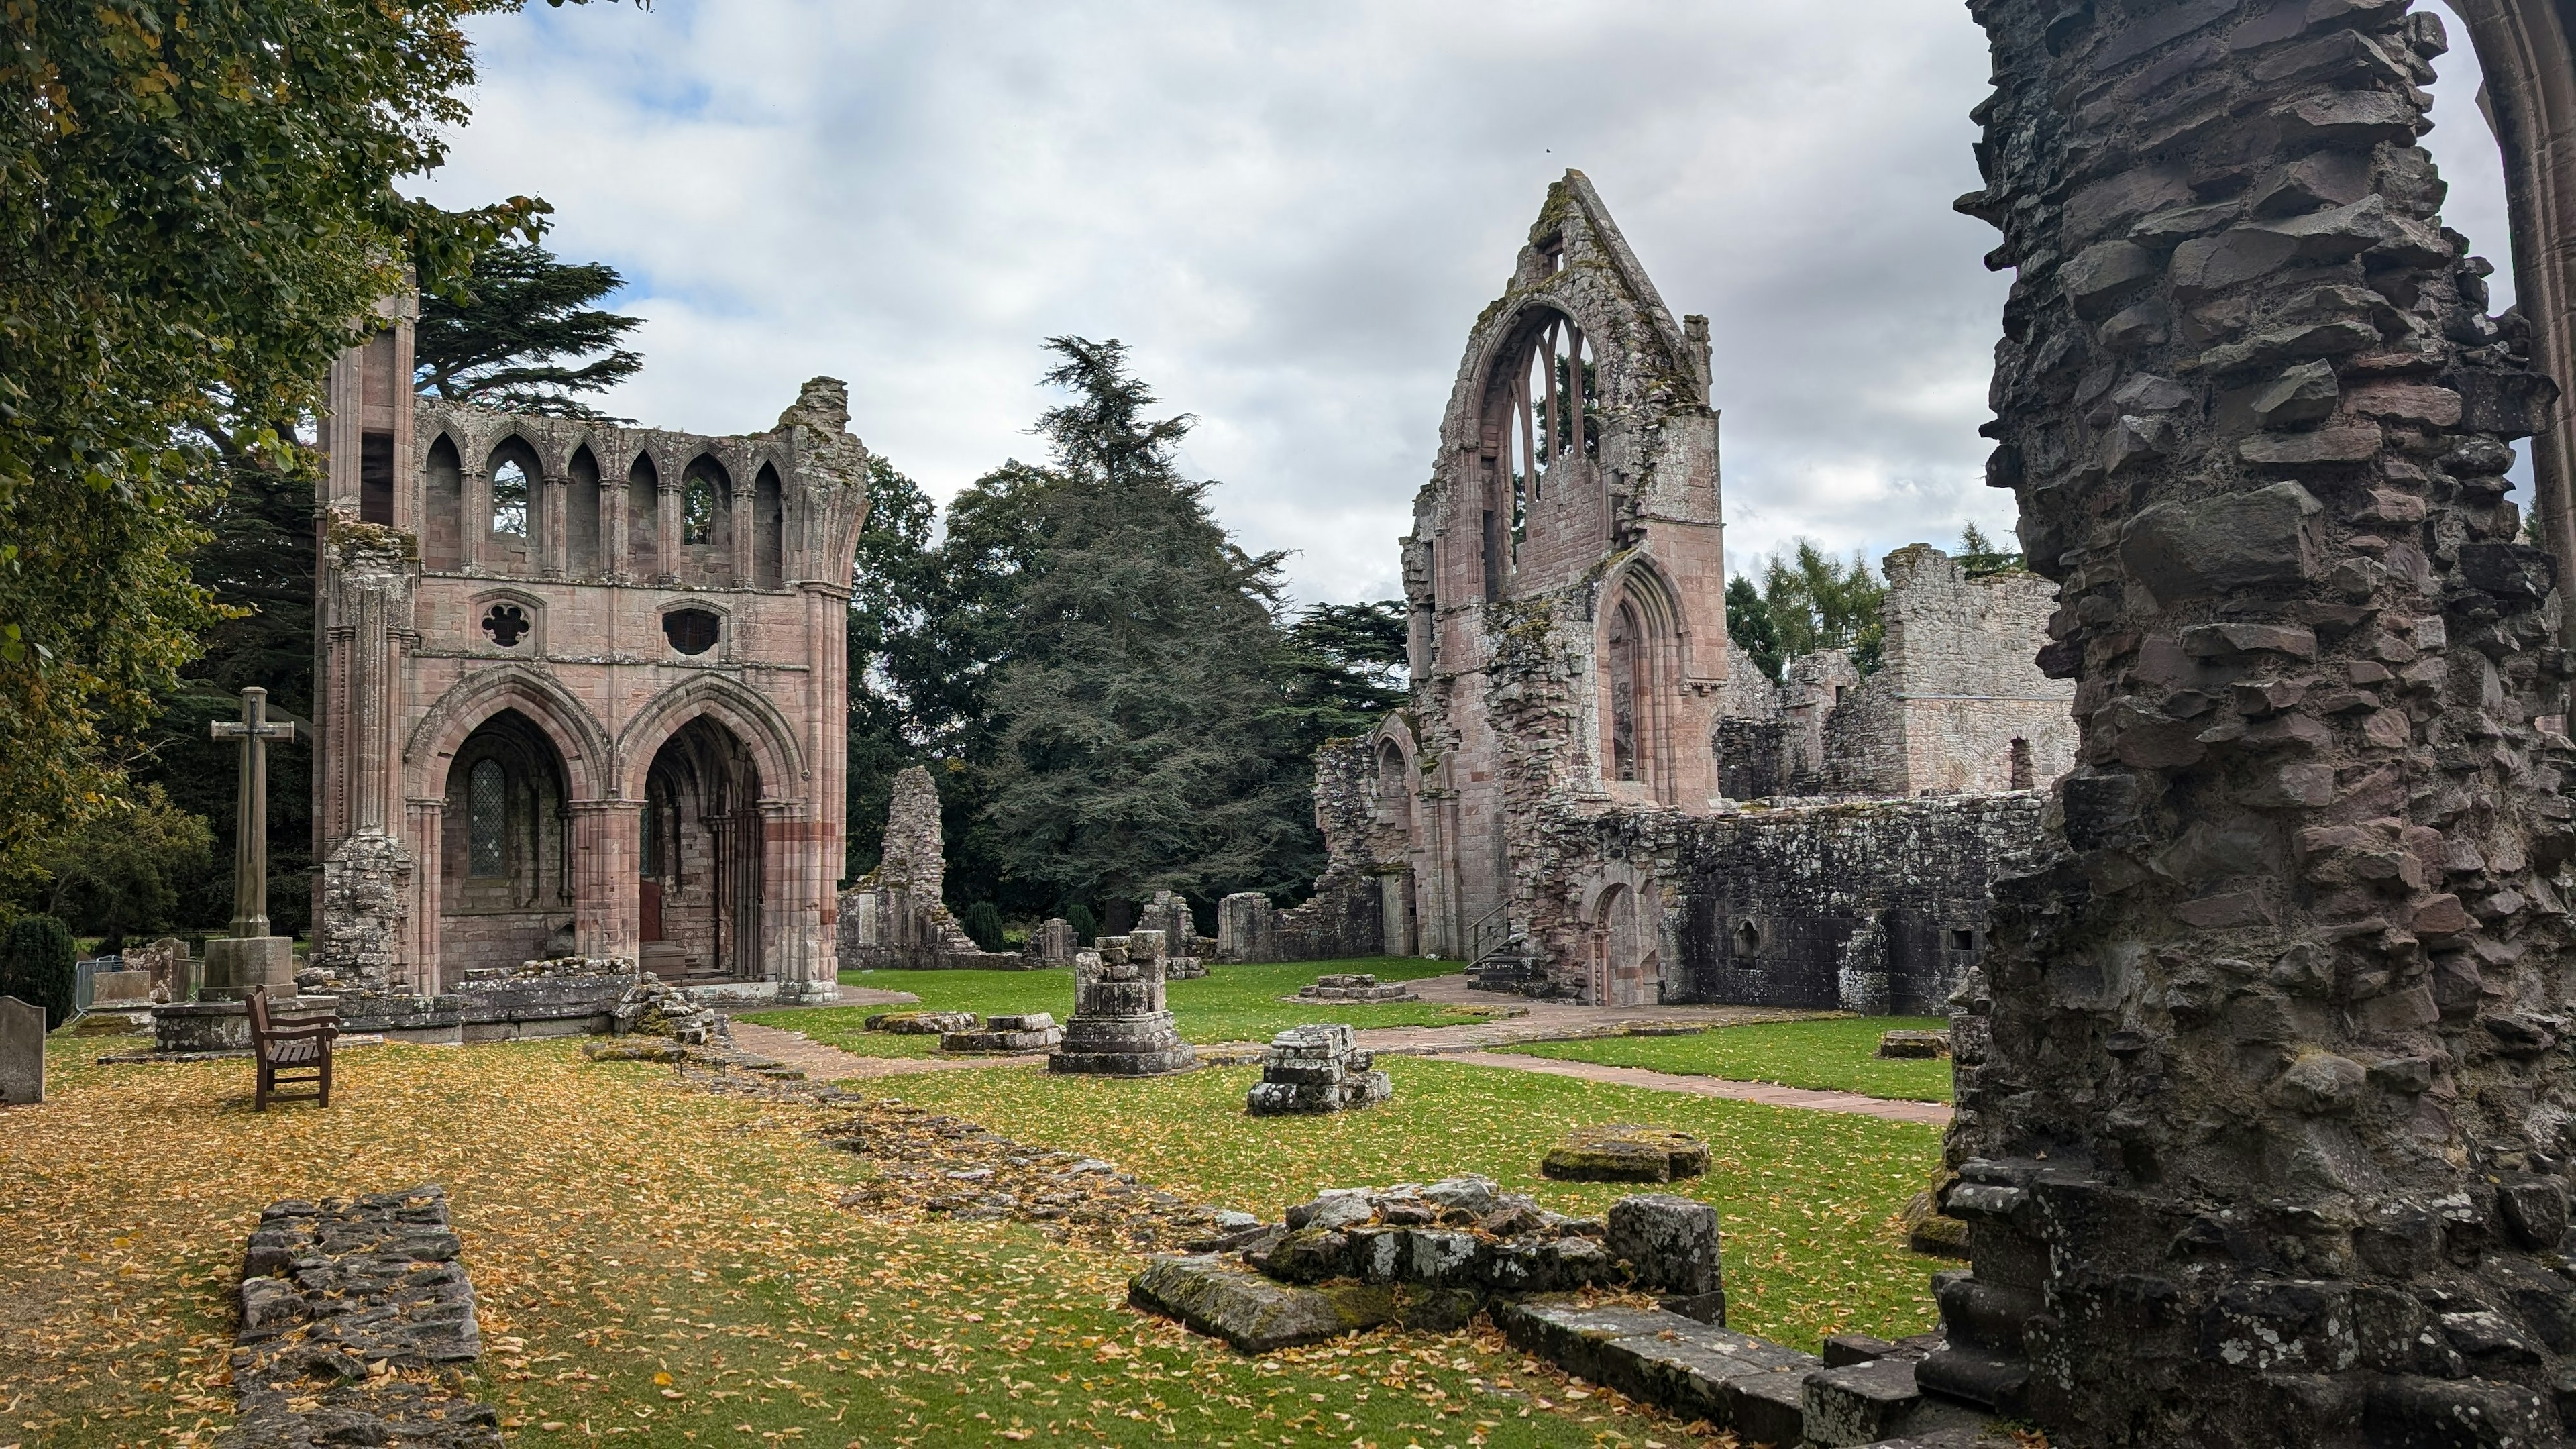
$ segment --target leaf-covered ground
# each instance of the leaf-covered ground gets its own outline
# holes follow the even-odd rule
[[[1842,1090],[1885,1099],[1936,1102],[1953,1101],[1952,1064],[1949,1060],[1884,1060],[1874,1056],[1882,1033],[1895,1029],[1946,1029],[1950,1022],[1941,1018],[1861,1017],[1714,1028],[1698,1036],[1624,1037],[1535,1044],[1504,1049],[1547,1057],[1820,1090]]]
[[[1487,1020],[1492,1013],[1425,1002],[1380,1004],[1291,1003],[1281,1000],[1324,974],[1370,972],[1383,981],[1404,981],[1457,972],[1456,963],[1407,958],[1250,965],[1216,964],[1207,977],[1169,983],[1166,1001],[1184,1038],[1197,1043],[1265,1041],[1284,1027],[1319,1021],[1340,1021],[1358,1027],[1453,1025]],[[1061,1023],[1071,1018],[1074,980],[1069,970],[1042,971],[844,971],[843,984],[914,993],[922,998],[921,1009],[969,1011],[984,1015],[1050,1012]],[[936,1051],[937,1038],[867,1032],[863,1021],[887,1007],[829,1007],[759,1013],[760,1024],[796,1031],[857,1054],[876,1056],[928,1056]]]
[[[896,1224],[835,1206],[872,1165],[809,1138],[825,1110],[680,1090],[662,1067],[583,1062],[573,1042],[346,1051],[335,1105],[250,1112],[247,1063],[89,1066],[97,1039],[52,1043],[52,1101],[0,1114],[0,1445],[203,1445],[229,1418],[224,1372],[240,1253],[261,1207],[277,1199],[445,1183],[480,1302],[487,1353],[467,1387],[502,1409],[513,1445],[1207,1444],[1211,1445],[1668,1444],[1703,1441],[1515,1355],[1487,1330],[1440,1337],[1383,1333],[1254,1361],[1120,1306],[1134,1256],[1054,1244],[1019,1224]],[[1027,1141],[1110,1153],[1149,1182],[1186,1191],[1199,1176],[1268,1207],[1313,1181],[1422,1177],[1526,1154],[1533,1113],[1517,1106],[1481,1125],[1464,1109],[1488,1091],[1530,1103],[1519,1074],[1406,1064],[1398,1109],[1348,1121],[1260,1125],[1238,1115],[1245,1072],[1127,1085],[978,1070],[900,1084],[955,1092],[959,1108]],[[1925,1264],[1891,1256],[1863,1220],[1892,1209],[1898,1177],[1929,1165],[1930,1132],[1836,1119],[1781,1119],[1721,1135],[1733,1273],[1755,1319],[1917,1328]],[[1785,1311],[1784,1256],[1817,1263],[1816,1307]],[[1576,1117],[1633,1109],[1606,1097],[1550,1108]],[[1181,1131],[1173,1109],[1226,1099]],[[1696,1104],[1673,1103],[1679,1124],[1718,1120]],[[1465,1132],[1425,1131],[1443,1105]]]
[[[1271,1217],[1322,1188],[1424,1182],[1461,1172],[1482,1172],[1558,1211],[1596,1216],[1635,1187],[1552,1182],[1536,1175],[1543,1152],[1570,1126],[1623,1120],[1675,1127],[1707,1139],[1713,1152],[1710,1173],[1669,1189],[1711,1201],[1720,1209],[1731,1326],[1813,1350],[1826,1333],[1853,1329],[1891,1337],[1925,1331],[1933,1322],[1928,1275],[1944,1265],[1906,1252],[1892,1218],[1939,1165],[1939,1129],[1850,1115],[1768,1107],[1426,1059],[1382,1058],[1396,1086],[1393,1101],[1361,1113],[1250,1119],[1243,1101],[1258,1068],[1209,1069],[1162,1079],[1067,1078],[1029,1069],[948,1072],[907,1077],[884,1085],[908,1102],[967,1117],[1013,1138],[1094,1153],[1177,1193]]]

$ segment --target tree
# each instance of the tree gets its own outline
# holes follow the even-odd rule
[[[435,291],[474,249],[528,223],[542,205],[525,199],[458,215],[398,195],[393,182],[438,165],[473,73],[462,17],[516,8],[516,0],[435,0],[393,7],[350,0],[218,1],[173,12],[128,0],[67,4],[0,4],[0,89],[22,98],[0,123],[0,801],[0,872],[16,868],[35,843],[113,810],[123,794],[119,768],[218,609],[186,565],[203,534],[197,521],[237,467],[310,468],[294,429],[316,406],[327,365],[416,256]]]
[[[1776,683],[1781,679],[1786,658],[1782,649],[1779,629],[1763,596],[1748,576],[1739,574],[1730,579],[1724,598],[1729,636],[1767,678]]]
[[[1210,483],[1181,478],[1171,460],[1192,419],[1144,417],[1155,396],[1128,372],[1121,344],[1059,336],[1048,343],[1062,360],[1044,379],[1074,396],[1038,420],[1052,457],[1044,468],[1014,462],[977,483],[950,516],[1010,583],[1008,630],[991,690],[1001,732],[995,743],[989,824],[1003,873],[1047,900],[1136,900],[1161,887],[1204,898],[1239,889],[1291,890],[1314,872],[1321,853],[1310,819],[1311,766],[1279,719],[1281,697],[1272,670],[1283,641],[1276,620],[1279,554],[1249,555],[1230,540],[1204,503]]]
[[[1963,525],[1959,542],[1957,560],[1968,577],[1974,578],[2021,569],[2024,565],[2023,554],[1999,549],[1974,522],[1970,521]]]
[[[495,243],[476,252],[470,272],[452,294],[423,296],[415,336],[416,387],[447,400],[556,416],[600,419],[604,416],[572,394],[601,392],[634,375],[642,367],[641,355],[618,344],[642,319],[601,311],[589,305],[623,288],[625,279],[606,263],[564,263],[538,241]]]
[[[1408,609],[1401,599],[1346,605],[1316,604],[1301,612],[1285,629],[1277,661],[1283,697],[1271,717],[1309,756],[1329,738],[1365,734],[1406,700]]]
[[[1762,592],[1764,604],[1778,635],[1782,657],[1792,660],[1821,649],[1845,649],[1863,675],[1876,669],[1883,646],[1883,627],[1879,615],[1886,588],[1857,552],[1847,564],[1833,559],[1810,540],[1800,539],[1787,559],[1775,554],[1765,565]]]
[[[104,951],[118,951],[129,934],[156,932],[170,927],[181,903],[180,889],[206,874],[213,838],[205,819],[174,807],[158,785],[145,785],[133,808],[48,842],[35,862],[42,873],[41,903],[44,913],[65,920],[81,932],[105,937]]]
[[[41,914],[18,918],[0,938],[0,995],[11,995],[44,1011],[47,1031],[60,1026],[72,1016],[76,991],[77,946],[65,924],[56,918]]]

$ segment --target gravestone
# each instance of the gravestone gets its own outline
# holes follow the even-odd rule
[[[1048,1069],[1062,1074],[1155,1075],[1187,1070],[1198,1065],[1194,1049],[1180,1039],[1166,1005],[1162,934],[1148,932],[1076,955],[1076,1003],[1073,1017],[1065,1027],[1062,1045],[1049,1056]]]
[[[44,1101],[45,1075],[45,1017],[43,1009],[10,996],[0,996],[0,1104],[32,1104]]]
[[[100,970],[93,974],[89,1011],[139,1010],[150,1006],[154,977],[151,970],[135,968],[130,961],[125,969]]]

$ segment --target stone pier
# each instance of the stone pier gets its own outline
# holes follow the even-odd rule
[[[1180,1038],[1165,1002],[1165,982],[1160,933],[1140,933],[1121,940],[1104,940],[1098,950],[1079,952],[1075,961],[1075,1012],[1064,1028],[1063,1044],[1047,1059],[1050,1072],[1142,1076],[1185,1071],[1198,1065],[1194,1049]]]

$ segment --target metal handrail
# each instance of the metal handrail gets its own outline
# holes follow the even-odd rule
[[[1466,962],[1472,967],[1510,940],[1510,925],[1507,906],[1499,906],[1482,916],[1471,926],[1468,936]]]

